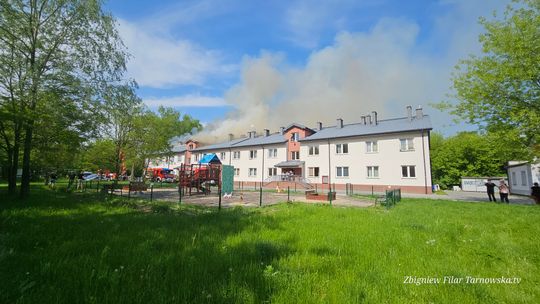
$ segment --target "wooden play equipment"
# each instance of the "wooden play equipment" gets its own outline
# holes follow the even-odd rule
[[[209,194],[211,186],[218,186],[218,193],[220,192],[222,183],[221,181],[222,165],[220,164],[194,164],[188,165],[182,164],[178,169],[179,191],[183,194],[193,195],[192,189],[196,188],[196,194]]]

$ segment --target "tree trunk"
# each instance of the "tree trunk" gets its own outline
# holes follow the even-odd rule
[[[28,197],[30,193],[30,161],[32,146],[33,126],[34,122],[31,120],[25,128],[25,134],[23,152],[22,174],[21,185],[20,198],[24,199]]]
[[[8,194],[15,194],[17,187],[17,173],[19,166],[20,139],[20,129],[15,127],[14,141],[13,146],[11,150],[11,154],[7,156],[9,161],[8,184]]]

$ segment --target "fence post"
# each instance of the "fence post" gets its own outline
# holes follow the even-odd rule
[[[129,183],[128,188],[128,199],[132,198],[131,197],[131,183]]]
[[[153,200],[153,184],[151,184],[151,189],[150,198],[150,202],[154,201]]]
[[[290,186],[288,186],[287,189],[287,201],[289,204],[290,200]]]
[[[371,189],[371,194],[373,197],[374,193],[374,187],[372,184]]]
[[[100,180],[101,179],[98,179],[97,184],[97,188],[96,189],[97,191],[95,192],[99,192]]]
[[[218,200],[218,208],[219,212],[221,210],[222,202],[222,196],[221,187],[218,192],[219,199]]]
[[[261,207],[262,205],[262,188],[260,188],[260,200],[259,204],[260,202],[259,206]]]
[[[182,202],[182,189],[183,187],[179,184],[178,192],[179,194],[179,204],[183,203]]]

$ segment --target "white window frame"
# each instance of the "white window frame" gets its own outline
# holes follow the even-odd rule
[[[257,157],[257,150],[250,150],[250,155],[249,159],[256,159]]]
[[[515,186],[517,185],[516,172],[512,172],[512,185]]]
[[[226,158],[226,152],[220,152],[220,159],[223,160]]]
[[[335,145],[335,153],[338,154],[348,154],[349,152],[349,148],[348,143],[340,143]],[[346,152],[344,151],[347,150]]]
[[[272,148],[268,149],[268,158],[276,158],[277,156],[277,148]]]
[[[350,175],[349,167],[347,166],[336,166],[336,178],[348,178]],[[346,176],[345,174],[346,172]]]
[[[320,175],[320,168],[318,167],[308,167],[308,176],[311,177],[319,177]]]
[[[291,154],[291,160],[299,160],[300,158],[300,152],[298,151],[292,151]]]
[[[274,176],[278,175],[277,174],[277,168],[273,167],[269,167],[268,170],[268,175],[269,177]]]
[[[414,165],[402,165],[401,168],[401,172],[402,178],[410,178],[412,179],[417,178],[416,171],[416,166]],[[414,172],[414,176],[411,176],[411,168],[414,168],[412,172]],[[403,167],[404,168],[406,168],[406,175],[404,175]]]
[[[249,168],[249,177],[256,177],[257,175],[257,168]]]
[[[400,141],[400,152],[403,152],[414,151],[414,142],[413,138],[401,138]]]
[[[291,141],[294,142],[298,142],[300,138],[300,136],[298,132],[295,132],[291,133]]]
[[[526,171],[523,171],[522,169],[521,174],[522,186],[527,186],[527,175]]]
[[[241,151],[233,151],[233,159],[240,159]]]
[[[319,145],[315,145],[313,146],[309,146],[308,149],[308,155],[312,156],[319,155]]]
[[[235,176],[239,176],[240,174],[240,168],[234,168],[234,174]]]
[[[379,152],[378,145],[378,141],[367,141],[366,144],[366,153],[377,153]]]
[[[380,173],[379,166],[367,166],[367,178],[373,179],[374,178],[378,178],[380,177]]]

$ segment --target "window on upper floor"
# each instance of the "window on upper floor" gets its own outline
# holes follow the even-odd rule
[[[336,144],[336,154],[347,154],[348,152],[348,144],[346,143],[342,144]]]
[[[299,133],[295,132],[291,134],[291,140],[292,142],[296,142],[300,139],[299,137]]]
[[[413,140],[412,138],[403,138],[405,139],[400,139],[400,151],[414,151],[414,147]]]
[[[378,152],[378,145],[377,141],[367,141],[366,144],[366,152],[369,153],[374,153]]]
[[[220,155],[220,160],[224,160],[226,157],[226,152],[221,152]]]
[[[299,152],[298,151],[295,151],[291,152],[291,159],[294,160],[299,160],[300,158]]]
[[[319,147],[318,145],[316,146],[309,146],[308,151],[308,155],[319,155]]]
[[[275,148],[270,148],[272,149],[268,149],[268,158],[273,158],[277,157],[277,149]]]
[[[240,151],[234,151],[233,154],[233,159],[240,159]]]
[[[257,150],[250,150],[250,159],[253,159],[257,158]]]

